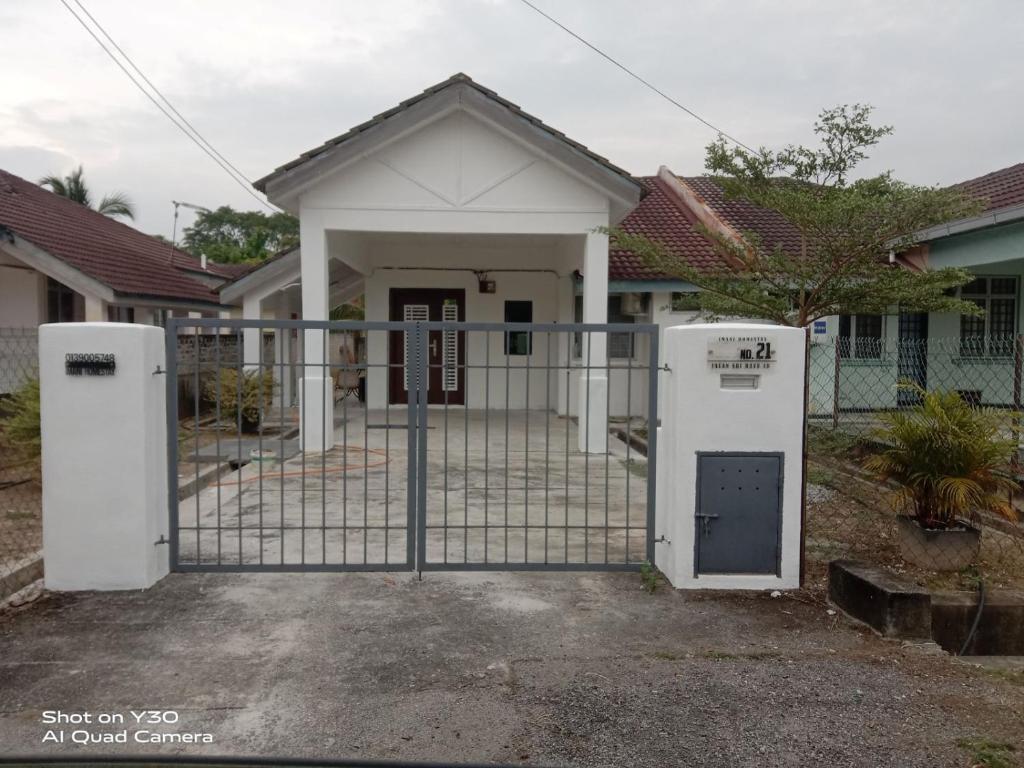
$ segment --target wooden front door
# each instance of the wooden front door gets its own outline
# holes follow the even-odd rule
[[[442,404],[462,405],[465,401],[465,333],[453,331],[430,331],[427,340],[427,403]],[[461,289],[390,289],[390,320],[404,322],[427,321],[465,322],[465,291]],[[406,332],[396,331],[389,335],[389,403],[403,404],[408,402],[408,381],[410,373],[407,369],[408,341]]]

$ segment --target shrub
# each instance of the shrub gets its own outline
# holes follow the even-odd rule
[[[877,453],[865,458],[865,466],[882,480],[895,482],[899,486],[894,502],[925,528],[940,529],[955,527],[958,519],[971,521],[979,511],[991,511],[1012,520],[1016,519],[1016,513],[1009,501],[1009,493],[1019,487],[1010,470],[1010,458],[1017,449],[1017,442],[1004,434],[1004,417],[993,409],[972,407],[956,392],[928,392],[915,388],[921,396],[921,402],[911,409],[883,414],[881,426],[873,432],[880,445]]]
[[[28,381],[7,400],[0,403],[0,430],[4,442],[12,451],[16,451],[26,458],[37,458],[41,452],[40,399],[39,379],[33,379]]]
[[[261,412],[265,411],[271,407],[274,384],[271,372],[243,371],[239,381],[239,372],[234,369],[222,369],[216,377],[203,384],[203,396],[212,404],[220,403],[220,416],[223,421],[237,424],[241,413],[241,432],[255,432],[259,425]]]

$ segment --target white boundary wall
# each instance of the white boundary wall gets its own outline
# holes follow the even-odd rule
[[[672,327],[665,330],[662,359],[671,371],[661,379],[663,409],[658,436],[657,488],[655,536],[667,539],[656,544],[656,564],[674,587],[688,589],[778,589],[799,587],[800,564],[805,330],[752,323],[714,323]],[[781,575],[723,574],[696,576],[696,548],[697,452],[763,452],[784,454],[781,535]],[[713,370],[708,363],[708,340],[727,335],[770,335],[776,350],[776,361],[769,370],[759,370],[756,390],[721,389],[721,370]]]
[[[41,325],[39,335],[41,403],[44,568],[46,588],[56,590],[111,590],[148,588],[168,572],[168,543],[157,544],[168,535],[168,516],[165,376],[153,373],[165,364],[164,330],[150,326],[101,322]],[[113,376],[67,375],[64,364],[68,353],[114,354],[116,369]]]

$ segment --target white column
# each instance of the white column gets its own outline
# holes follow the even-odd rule
[[[258,369],[260,360],[261,332],[259,328],[245,328],[243,332],[243,361],[245,370],[253,371]],[[244,320],[260,320],[262,316],[261,299],[258,294],[246,294],[243,298],[242,316]]]
[[[142,324],[68,323],[41,325],[39,335],[41,406],[43,537],[46,588],[56,590],[106,590],[147,588],[167,573],[169,527],[167,482],[166,379],[153,373],[164,364],[164,330]],[[115,368],[106,375],[69,375],[65,365],[67,354],[111,356]]]
[[[327,331],[307,328],[304,332],[303,359],[303,376],[300,388],[300,437],[303,450],[318,451],[332,448],[334,444],[333,415],[333,383],[327,363]],[[300,224],[302,315],[304,320],[327,320],[329,315],[329,281],[326,233],[320,224],[313,216],[303,213]]]
[[[577,402],[579,451],[589,453],[604,453],[607,449],[608,439],[607,386],[607,337],[605,333],[584,333],[581,365],[586,366],[580,376]],[[607,323],[608,281],[608,236],[598,233],[588,233],[585,240],[583,258],[583,323]]]
[[[570,382],[566,374],[565,366],[572,361],[574,335],[568,331],[557,334],[553,352],[555,365],[559,366],[555,376],[555,381],[551,395],[554,399],[553,410],[560,416],[569,416],[572,412],[569,394],[574,395],[575,382]],[[557,282],[558,322],[568,324],[574,322],[575,297],[573,276],[558,276]]]
[[[106,309],[106,303],[101,299],[95,296],[87,294],[83,294],[84,304],[84,314],[86,322],[103,322],[107,320]]]
[[[690,589],[782,589],[799,587],[801,518],[804,354],[804,329],[749,323],[675,325],[664,332],[663,358],[670,371],[659,381],[666,391],[658,436],[655,563],[674,587]],[[759,514],[771,515],[780,501],[778,532],[760,539],[736,534],[736,524],[726,519],[744,505],[701,510],[715,514],[697,525],[698,471],[701,454],[781,457],[781,489],[772,477],[767,484],[750,475],[754,488],[744,483],[748,500],[753,490],[764,508]],[[731,531],[727,545],[734,548],[738,563],[757,551],[763,556],[766,551],[777,558],[777,572],[751,573],[739,564],[731,574],[712,568],[699,574],[700,547],[713,544],[715,531]],[[771,344],[771,363],[757,362],[753,353],[760,342]]]

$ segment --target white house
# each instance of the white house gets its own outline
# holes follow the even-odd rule
[[[616,225],[636,207],[645,189],[638,180],[461,73],[286,164],[256,184],[273,203],[300,217],[301,251],[286,254],[225,287],[220,294],[226,302],[242,301],[244,318],[289,317],[298,309],[305,320],[326,319],[332,306],[346,297],[365,296],[366,320],[453,320],[502,322],[511,319],[538,322],[572,322],[578,313],[587,324],[608,321],[608,238],[596,228]],[[311,411],[323,398],[323,346],[318,331],[306,331],[303,386],[308,423],[330,423],[331,400]],[[587,382],[559,383],[559,388],[589,388],[590,396],[603,402],[608,383],[604,374],[592,369],[604,366],[608,352],[605,335],[595,333],[583,355],[592,363]],[[368,407],[405,402],[400,379],[386,383],[384,371],[369,369]],[[482,402],[479,380],[463,375],[446,387],[448,402]],[[370,338],[369,362],[387,360],[386,341]],[[549,398],[535,397],[530,407],[553,408],[567,397],[552,391]],[[564,334],[554,355],[560,360],[573,353]],[[254,359],[258,335],[248,335],[246,359]],[[549,354],[542,344],[534,344],[531,353],[539,359]],[[586,433],[604,436],[605,428],[596,424]],[[459,354],[442,343],[437,355]],[[583,275],[579,313],[575,295]],[[430,398],[445,396],[435,389]]]

